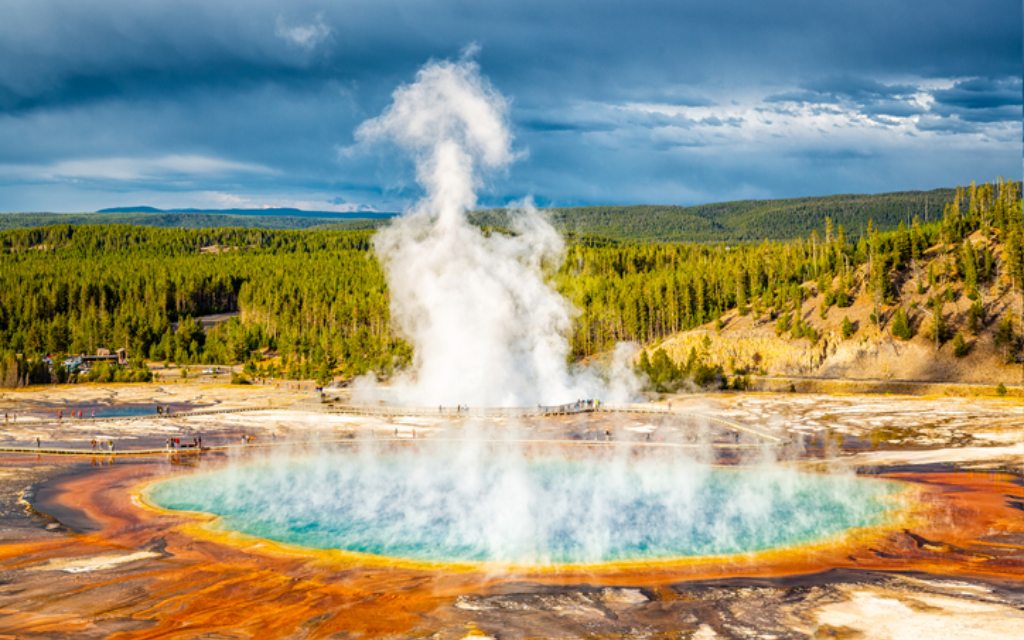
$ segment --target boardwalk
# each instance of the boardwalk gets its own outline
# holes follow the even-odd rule
[[[563,405],[527,407],[418,407],[387,405],[322,404],[303,407],[307,411],[340,415],[371,416],[389,419],[412,417],[442,418],[446,419],[555,417],[582,414],[647,414],[700,419],[716,423],[730,430],[754,436],[760,443],[738,443],[713,445],[722,448],[746,448],[760,446],[764,443],[779,444],[784,439],[759,429],[734,422],[718,416],[690,411],[670,410],[667,406],[651,404],[622,404],[614,405],[585,401]],[[261,442],[257,444],[206,446],[200,450],[195,448],[126,448],[113,450],[66,447],[0,446],[0,453],[31,455],[102,456],[193,455],[206,452],[258,447],[307,445],[307,441],[293,442]],[[74,419],[89,422],[154,420],[236,413],[276,411],[268,407],[249,407],[245,408],[200,410],[175,414],[158,414],[143,416]],[[610,446],[628,444],[635,446],[694,446],[688,444],[573,441],[577,445]],[[352,443],[358,440],[347,439],[318,441],[322,444],[333,443]],[[380,440],[408,441],[408,438],[374,438]],[[570,441],[544,440],[537,442],[553,443]]]
[[[673,411],[666,406],[653,404],[607,404],[601,403],[583,406],[574,403],[569,405],[526,407],[464,407],[457,411],[455,407],[439,407],[435,408],[386,405],[329,405],[326,411],[330,413],[391,418],[412,417],[483,418],[506,418],[551,417],[590,413],[599,414],[653,414],[667,416],[694,417],[714,422],[729,429],[749,434],[771,443],[781,443],[782,438],[753,427],[737,423],[718,416],[693,411]]]

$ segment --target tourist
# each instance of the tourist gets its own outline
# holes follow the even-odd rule
[[[36,444],[37,448],[40,448],[41,445],[41,441],[39,437],[37,435],[36,440]]]

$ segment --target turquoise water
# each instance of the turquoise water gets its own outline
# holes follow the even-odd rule
[[[583,563],[741,553],[810,542],[838,534],[847,529],[880,523],[894,505],[884,498],[896,491],[893,484],[843,475],[808,474],[775,467],[718,469],[678,460],[627,461],[604,459],[567,460],[495,452],[459,457],[438,452],[379,456],[343,452],[238,464],[214,472],[199,472],[163,481],[151,487],[148,498],[164,508],[206,512],[220,516],[223,528],[316,549],[337,549],[429,561],[489,561],[526,564]]]
[[[111,418],[145,417],[158,415],[156,404],[75,404],[50,411],[62,410],[66,416],[72,411],[82,411],[84,417]],[[204,408],[208,405],[194,405],[187,403],[173,403],[168,405],[174,413],[181,413],[198,409]]]

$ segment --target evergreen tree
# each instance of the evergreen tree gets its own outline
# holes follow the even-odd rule
[[[846,316],[844,316],[841,326],[841,334],[844,339],[848,339],[853,336],[856,331],[856,327],[854,323]]]
[[[905,341],[910,340],[913,336],[913,330],[908,315],[903,307],[898,307],[893,317],[890,330],[893,336]]]

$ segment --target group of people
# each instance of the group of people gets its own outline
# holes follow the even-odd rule
[[[98,440],[94,437],[91,441],[91,448],[93,451],[97,451],[105,449],[111,452],[113,452],[115,448],[115,444],[113,440]]]
[[[600,406],[600,400],[594,399],[579,399],[573,403],[554,406],[546,406],[538,405],[539,410],[557,413],[572,413],[597,410]]]
[[[202,450],[202,435],[192,437],[191,442],[190,443],[186,437],[186,441],[183,445],[181,437],[170,437],[165,440],[165,448],[169,449],[192,448]]]
[[[78,409],[71,409],[68,414],[69,417],[73,419],[77,418],[80,419],[84,418],[84,410]],[[64,416],[64,409],[57,409],[57,417],[58,421],[62,420]],[[95,418],[95,411],[94,409],[90,411],[90,418]]]

